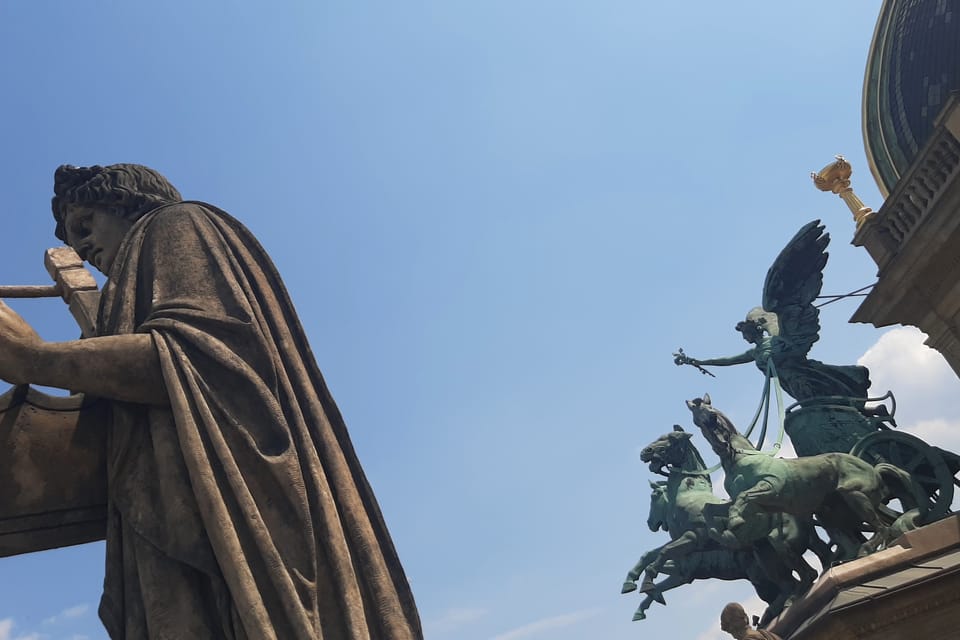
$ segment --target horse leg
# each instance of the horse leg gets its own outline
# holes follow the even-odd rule
[[[785,565],[777,550],[767,537],[756,542],[753,547],[755,557],[769,580],[777,586],[777,597],[769,605],[764,614],[764,624],[780,614],[792,601],[797,589],[797,580],[793,577],[791,569]]]
[[[628,573],[622,587],[621,594],[629,593],[637,589],[636,582],[645,568],[654,560],[661,551],[663,547],[662,546],[646,552]]]
[[[832,548],[818,536],[812,517],[802,517],[786,514],[780,514],[781,524],[779,531],[783,535],[785,544],[791,557],[796,559],[797,565],[795,569],[801,580],[801,594],[809,589],[819,576],[819,572],[806,560],[805,555],[807,551],[812,551],[819,561],[822,570],[829,568],[833,558]]]
[[[815,528],[811,526],[807,532],[807,541],[805,545],[807,549],[811,550],[819,560],[824,570],[829,568],[834,559],[834,553],[829,544],[821,539],[817,533]]]
[[[687,555],[699,547],[699,540],[697,534],[692,531],[687,531],[675,540],[662,546],[655,560],[647,566],[640,591],[644,593],[653,592],[656,588],[654,580],[662,569],[665,562],[669,560],[676,560]]]
[[[762,480],[751,487],[739,493],[729,508],[727,525],[728,529],[736,535],[736,531],[742,528],[747,522],[747,518],[753,516],[758,508],[767,498],[776,497],[777,494],[772,484],[766,480]]]
[[[638,621],[646,619],[645,611],[650,607],[654,600],[652,596],[646,595],[643,599],[632,617],[632,621]]]
[[[800,596],[813,586],[819,574],[803,557],[802,553],[799,553],[787,543],[782,546],[783,553],[782,557],[787,567],[799,577],[799,583],[796,588],[796,596]]]
[[[861,546],[858,555],[863,556],[875,551],[888,542],[889,534],[889,527],[884,524],[878,514],[874,502],[862,491],[853,490],[841,493],[842,498],[855,514],[872,527],[875,533],[868,541]]]
[[[837,547],[831,560],[831,563],[842,562],[856,558],[860,548],[865,541],[865,539],[859,531],[854,532],[849,528],[840,526],[832,527],[825,524],[825,528],[831,542],[835,543]]]
[[[642,620],[646,618],[645,611],[655,602],[662,604],[666,604],[663,593],[680,586],[693,582],[693,578],[685,574],[680,573],[676,573],[655,584],[654,589],[648,592],[633,616],[633,621]]]

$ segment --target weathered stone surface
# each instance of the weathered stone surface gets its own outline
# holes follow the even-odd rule
[[[375,499],[363,473],[338,410],[327,389],[278,273],[258,242],[239,222],[210,204],[185,201],[161,175],[138,164],[59,168],[55,177],[53,207],[58,236],[107,277],[92,339],[47,344],[8,306],[0,302],[0,379],[60,387],[101,399],[74,418],[37,418],[33,408],[7,413],[4,434],[15,456],[7,494],[0,492],[0,510],[19,518],[78,503],[98,492],[66,487],[73,463],[95,479],[106,469],[106,574],[100,615],[112,638],[332,638],[347,640],[413,640],[422,636],[413,597]],[[69,257],[53,254],[47,264],[73,304],[88,292]],[[89,428],[94,408],[104,408],[106,418]]]
[[[53,397],[26,387],[15,387],[0,396],[0,557],[104,539],[106,527],[106,439],[104,407],[84,401],[83,396]]]

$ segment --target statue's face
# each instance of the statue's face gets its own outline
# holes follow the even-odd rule
[[[762,339],[763,334],[759,327],[754,322],[745,322],[740,325],[739,330],[746,342],[754,344],[758,343]]]
[[[80,257],[88,262],[102,273],[109,277],[118,250],[123,240],[134,223],[101,206],[77,205],[67,205],[64,223],[67,243],[76,250]]]

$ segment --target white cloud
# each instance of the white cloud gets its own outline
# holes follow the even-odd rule
[[[82,616],[89,610],[89,605],[83,604],[65,609],[60,615],[66,618],[74,618]]]
[[[924,344],[927,336],[915,327],[900,327],[890,330],[880,336],[876,343],[859,359],[858,363],[871,369],[875,383],[879,379],[889,376],[895,378],[900,384],[905,382],[919,386],[926,386],[938,383],[944,374],[952,371],[940,353]]]
[[[88,604],[82,604],[66,608],[59,613],[43,620],[43,625],[50,625],[55,624],[67,619],[72,619],[80,617],[86,614],[90,608]]]
[[[940,354],[923,343],[926,338],[925,334],[912,327],[901,327],[885,332],[857,363],[870,368],[872,385],[870,392],[872,396],[878,396],[892,389],[900,407],[910,414],[924,420],[953,414],[955,410],[955,398],[960,388],[960,381]]]
[[[960,420],[933,419],[931,420],[924,420],[908,425],[901,429],[914,435],[931,444],[953,451],[960,451]]]
[[[6,618],[1,620],[0,621],[0,640],[43,640],[43,635],[34,632],[24,635],[14,635],[13,631],[15,624],[13,618]]]
[[[871,370],[871,395],[878,396],[892,389],[897,400],[897,418],[899,429],[917,436],[930,444],[960,452],[960,421],[943,418],[957,414],[957,398],[960,393],[960,380],[939,353],[923,344],[926,335],[913,327],[901,327],[885,332],[858,362]]]
[[[428,622],[425,626],[434,634],[448,633],[483,618],[487,613],[486,609],[463,607],[452,608],[443,613],[440,617]]]
[[[497,635],[491,640],[519,640],[523,638],[534,637],[544,632],[568,627],[594,617],[600,613],[601,609],[593,608],[562,615],[545,618],[522,626]]]

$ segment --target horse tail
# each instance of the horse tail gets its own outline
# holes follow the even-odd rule
[[[909,473],[901,468],[889,463],[880,463],[875,466],[876,470],[891,496],[900,499],[905,511],[917,508],[925,502],[922,498],[922,489]]]

